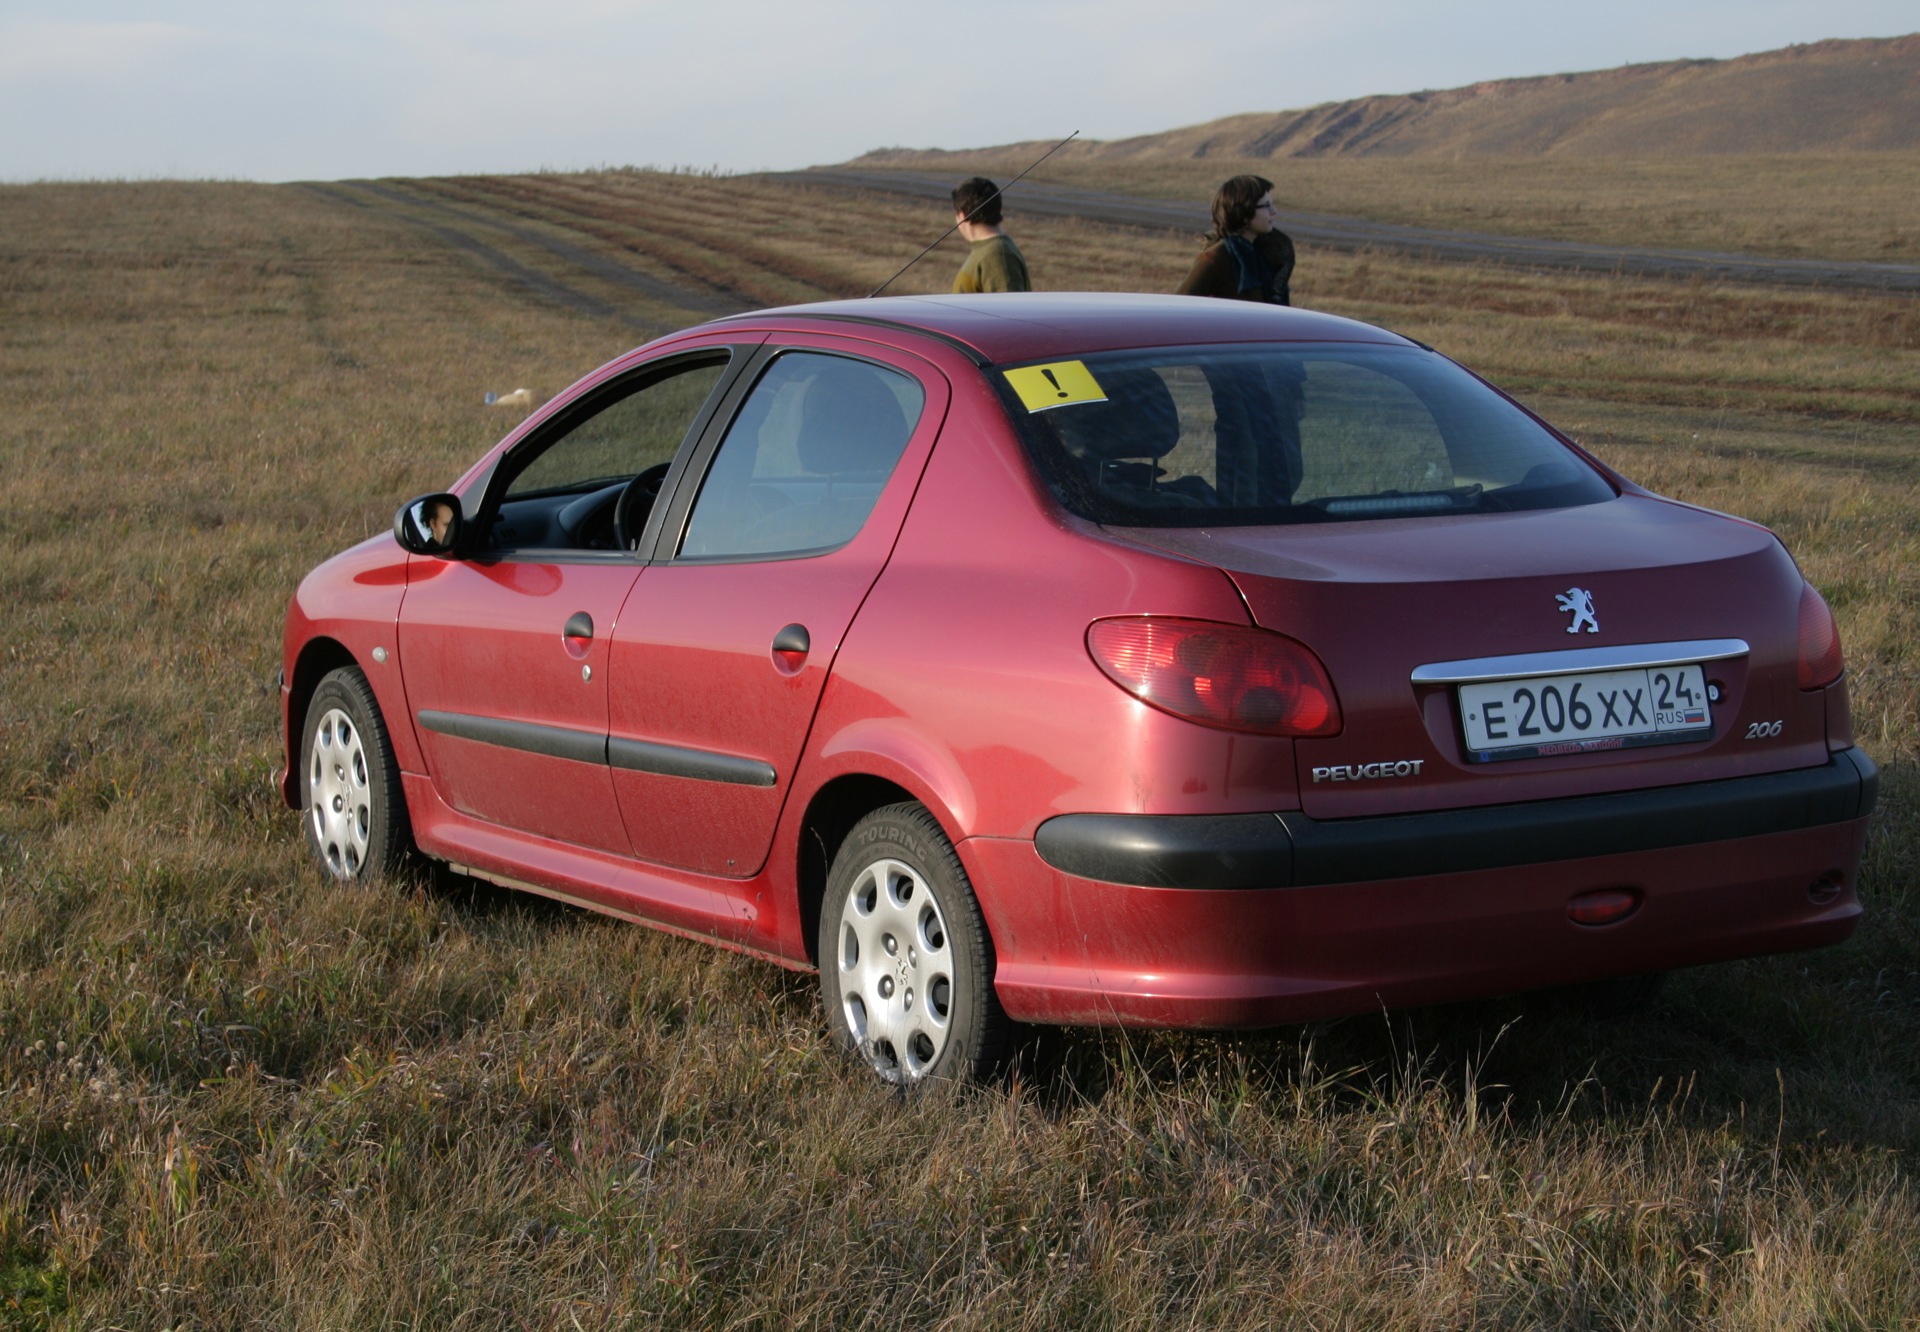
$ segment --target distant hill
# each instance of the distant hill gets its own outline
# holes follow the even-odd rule
[[[1245,114],[1154,135],[1073,144],[1061,154],[1082,160],[1392,156],[1417,157],[1623,157],[1899,151],[1920,149],[1920,33],[1895,38],[1827,41],[1724,60],[1688,59],[1590,72],[1490,81],[1456,89],[1364,97],[1290,112]],[[1015,153],[1035,144],[962,151],[879,149],[855,160],[862,165],[936,165],[951,159]]]

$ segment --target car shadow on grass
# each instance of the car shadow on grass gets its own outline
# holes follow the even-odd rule
[[[724,955],[704,941],[684,939],[556,898],[504,886],[461,873],[438,861],[424,863],[409,872],[416,889],[462,919],[471,930],[484,934],[547,933],[576,928],[647,932],[666,942],[703,954]],[[774,964],[726,953],[751,971],[751,988],[787,1016],[817,1013],[819,1003],[818,981],[812,973],[794,971]]]
[[[1797,956],[1757,959],[1678,973],[1640,1005],[1615,989],[1586,987],[1387,1012],[1252,1033],[1131,1032],[1113,1029],[1036,1029],[1012,1061],[1007,1079],[1052,1116],[1065,1116],[1119,1094],[1240,1096],[1350,1111],[1400,1104],[1429,1092],[1525,1129],[1555,1117],[1618,1123],[1657,1114],[1676,1122],[1753,1134],[1756,1139],[1861,1144],[1908,1152],[1920,1147],[1920,1088],[1910,1051],[1888,1053],[1899,1040],[1862,1022],[1856,1007],[1836,1000],[1837,985]]]
[[[612,924],[614,919],[561,900],[496,884],[457,871],[441,861],[428,861],[410,870],[412,883],[420,891],[480,928],[490,922],[551,928],[589,920],[604,920]]]
[[[1840,948],[1714,965],[1676,973],[1656,989],[1635,981],[1376,1013],[1251,1033],[1189,1033],[1090,1028],[1023,1028],[1005,1070],[989,1094],[1022,1096],[1051,1117],[1064,1117],[1129,1089],[1159,1096],[1203,1086],[1212,1097],[1233,1086],[1268,1100],[1312,1095],[1330,1107],[1358,1109],[1434,1089],[1523,1127],[1557,1115],[1612,1122],[1659,1112],[1699,1126],[1754,1124],[1755,1134],[1879,1145],[1901,1151],[1920,1150],[1920,994],[1911,971],[1886,965],[1912,953],[1903,897],[1875,904],[1859,937]],[[481,933],[549,932],[578,927],[641,928],[563,902],[502,887],[433,865],[413,872],[412,882]],[[816,1024],[825,1045],[815,976],[743,959],[752,987],[780,1021]]]

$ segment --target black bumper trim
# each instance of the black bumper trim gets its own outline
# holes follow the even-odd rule
[[[1196,816],[1080,814],[1058,816],[1041,825],[1034,841],[1046,864],[1081,877],[1134,886],[1203,889],[1302,887],[1476,871],[1730,840],[1849,821],[1870,813],[1877,796],[1878,768],[1862,750],[1836,752],[1825,767],[1674,787],[1501,806],[1346,820],[1316,820],[1297,812]]]

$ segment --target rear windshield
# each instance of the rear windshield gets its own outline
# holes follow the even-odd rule
[[[1616,493],[1600,474],[1515,406],[1442,356],[1414,348],[1335,344],[1138,350],[1001,369],[1012,409],[1035,461],[1062,505],[1084,518],[1112,525],[1187,527],[1280,524],[1568,507],[1606,501]]]

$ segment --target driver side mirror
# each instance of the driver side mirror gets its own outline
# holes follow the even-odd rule
[[[460,498],[450,493],[438,493],[420,497],[400,507],[395,516],[394,535],[398,543],[410,553],[451,559],[461,543],[464,523]]]

